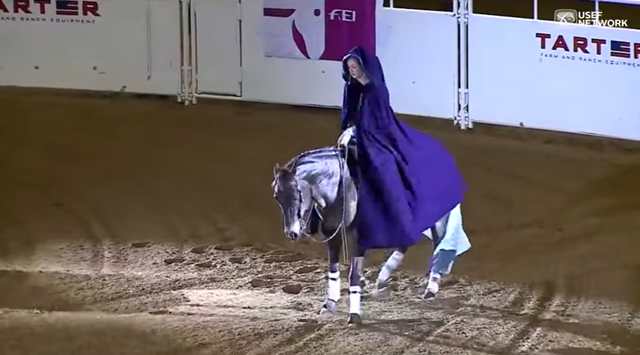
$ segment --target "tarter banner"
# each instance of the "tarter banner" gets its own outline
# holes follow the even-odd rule
[[[263,32],[264,56],[270,57],[340,61],[349,50],[359,45],[375,54],[376,30],[376,0],[263,0]]]

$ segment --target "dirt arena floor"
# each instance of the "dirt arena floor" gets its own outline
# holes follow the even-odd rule
[[[325,293],[326,263],[322,246],[311,242],[289,243],[283,235],[280,215],[270,188],[273,164],[283,163],[301,151],[334,143],[339,131],[338,111],[222,101],[202,101],[197,106],[183,107],[171,100],[1,89],[0,98],[0,355],[47,355],[240,354],[244,355],[307,354],[559,354],[640,354],[640,146],[619,141],[483,126],[469,132],[457,130],[449,121],[404,117],[409,123],[442,139],[456,156],[470,188],[462,213],[474,248],[460,259],[437,300],[420,301],[421,280],[431,248],[428,242],[410,251],[394,282],[395,291],[387,300],[375,301],[365,296],[363,310],[366,324],[360,328],[346,327],[346,296],[341,300],[342,313],[332,316],[316,315]],[[367,276],[372,281],[385,254],[377,251],[368,261]]]

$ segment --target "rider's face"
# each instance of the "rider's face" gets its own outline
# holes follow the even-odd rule
[[[357,79],[364,77],[364,73],[360,65],[358,60],[354,58],[350,58],[347,62],[348,69],[350,74],[352,78]]]

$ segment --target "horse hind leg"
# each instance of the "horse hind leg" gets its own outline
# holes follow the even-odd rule
[[[388,282],[392,273],[401,265],[408,248],[402,247],[392,253],[380,269],[376,283],[373,295],[376,298],[382,298],[388,296],[389,292]]]
[[[439,287],[442,276],[446,274],[449,270],[456,257],[456,252],[453,250],[441,250],[433,257],[433,261],[428,276],[428,282],[425,291],[423,295],[423,299],[434,299],[439,291]]]

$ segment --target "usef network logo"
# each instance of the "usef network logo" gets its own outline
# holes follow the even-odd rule
[[[557,22],[591,26],[608,27],[624,28],[628,27],[628,19],[607,19],[603,17],[603,11],[578,11],[574,9],[557,9],[554,14],[554,20]]]
[[[99,3],[95,1],[61,0],[0,0],[0,20],[9,21],[42,22],[69,23],[79,23],[90,24],[95,23],[95,18],[101,17],[99,10]]]

